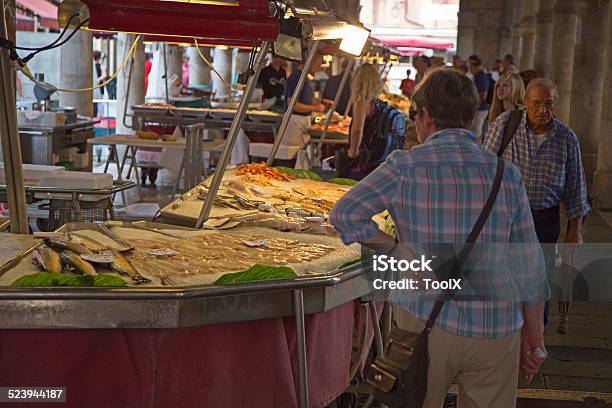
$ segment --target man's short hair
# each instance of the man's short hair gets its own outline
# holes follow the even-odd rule
[[[93,51],[93,56],[94,60],[99,60],[101,57],[101,52],[97,50]]]
[[[438,130],[450,128],[460,128],[467,129],[471,128],[474,117],[479,106],[480,100],[474,82],[465,75],[455,70],[435,69],[427,74],[423,81],[419,83],[413,95],[412,100],[418,109],[426,108],[432,118]]]
[[[514,58],[512,54],[506,54],[504,57],[504,59],[508,61],[511,65],[514,65]]]
[[[530,94],[531,90],[536,89],[547,89],[553,91],[555,99],[558,99],[558,88],[556,84],[551,80],[547,78],[537,78],[530,81],[526,88],[525,95],[527,99]]]
[[[477,55],[476,54],[469,56],[468,59],[472,61],[478,66],[482,65],[482,61],[480,57]]]

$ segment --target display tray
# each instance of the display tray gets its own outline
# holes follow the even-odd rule
[[[252,228],[243,228],[240,233],[265,233],[271,241],[277,236],[287,239],[300,238],[300,242],[315,241],[320,244],[333,246],[334,250],[329,257],[307,262],[302,267],[291,265],[299,275],[293,278],[220,285],[213,285],[200,282],[178,287],[161,286],[159,281],[144,285],[114,288],[80,287],[27,288],[6,286],[21,274],[32,272],[28,267],[33,249],[23,250],[32,244],[31,237],[27,245],[21,242],[19,248],[11,250],[15,256],[2,267],[4,271],[0,276],[0,315],[0,328],[168,328],[262,319],[293,315],[292,292],[296,290],[304,290],[305,313],[316,313],[325,311],[369,293],[369,286],[359,265],[354,265],[339,269],[342,262],[358,256],[359,250],[355,247],[344,247],[339,240],[326,237],[309,237]],[[147,233],[191,236],[192,241],[195,234],[220,234],[215,231],[194,231],[155,223],[115,224],[112,229],[113,233],[129,243],[127,229],[141,238]],[[101,233],[94,224],[70,224],[62,230],[76,232]],[[5,234],[3,245],[23,239],[12,234]]]
[[[237,168],[226,170],[214,205],[206,225],[210,227],[223,228],[244,224],[252,224],[286,230],[301,232],[305,231],[317,234],[335,234],[333,228],[325,222],[329,211],[335,202],[351,188],[348,186],[307,179],[296,179],[285,181],[270,179],[264,180],[262,185],[261,179],[237,174]],[[183,226],[194,227],[197,221],[204,202],[204,197],[212,178],[212,176],[165,207],[160,212],[162,222]],[[261,203],[269,208],[273,206],[273,212],[268,213],[260,211],[259,206],[250,209],[233,208],[225,202],[227,197],[232,202],[235,195],[245,198],[253,203]],[[315,215],[306,219],[295,216],[286,217],[285,215],[294,209],[301,213]],[[317,218],[321,218],[323,222],[316,222]]]

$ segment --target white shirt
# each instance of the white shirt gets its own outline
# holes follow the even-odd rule
[[[540,147],[546,139],[548,135],[548,132],[545,132],[541,134],[534,134],[534,135],[536,142],[537,149],[541,148]]]

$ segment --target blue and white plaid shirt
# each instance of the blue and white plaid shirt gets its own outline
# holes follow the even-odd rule
[[[559,205],[563,203],[568,219],[572,220],[584,217],[590,212],[587,195],[587,191],[579,143],[576,136],[572,130],[555,118],[547,132],[547,137],[538,149],[533,131],[529,127],[527,123],[527,114],[524,110],[521,121],[515,134],[504,152],[503,157],[511,161],[520,168],[523,177],[532,210],[541,210]],[[496,154],[499,150],[510,112],[504,112],[491,125],[484,143],[484,148]]]
[[[380,230],[371,217],[387,209],[395,222],[398,240],[416,248],[436,244],[450,243],[461,249],[480,214],[491,190],[497,163],[495,155],[485,151],[473,133],[464,129],[447,129],[431,136],[424,144],[409,151],[395,151],[372,173],[356,185],[336,203],[329,216],[330,221],[340,233],[344,243],[362,242],[371,238]],[[499,338],[509,336],[521,328],[523,323],[522,303],[533,304],[546,300],[549,295],[542,252],[536,235],[526,193],[519,170],[507,161],[501,189],[494,207],[478,239],[477,244],[498,245],[507,250],[495,251],[490,249],[480,265],[488,284],[493,284],[502,298],[494,300],[468,300],[462,297],[445,304],[436,322],[440,328],[464,336],[487,338]],[[432,295],[409,291],[407,298],[403,298],[400,305],[424,321],[429,317],[433,306]]]

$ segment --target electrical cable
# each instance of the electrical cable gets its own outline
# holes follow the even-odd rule
[[[239,90],[240,88],[233,85],[227,82],[222,76],[213,66],[203,54],[200,49],[199,46],[198,42],[196,38],[194,38],[195,47],[199,55],[202,59],[216,75],[217,75],[224,85],[231,89]]]
[[[64,27],[62,31],[56,40],[46,46],[42,47],[21,47],[17,46],[13,47],[17,50],[30,51],[37,51],[41,49],[50,49],[47,47],[50,47],[56,44],[60,41],[67,31],[70,24],[74,18],[79,16],[79,14],[73,14],[69,19],[67,23],[66,27]]]
[[[61,92],[73,93],[86,92],[101,88],[107,85],[115,79],[123,69],[127,63],[133,56],[135,53],[136,47],[138,43],[141,39],[141,36],[137,36],[134,41],[131,47],[124,60],[118,68],[116,72],[107,80],[100,84],[92,87],[77,89],[69,89],[53,87],[51,89]],[[28,66],[23,66],[21,70],[23,74],[35,83],[45,88],[45,89],[49,89],[49,84],[39,81],[38,81],[27,67]]]
[[[57,48],[65,44],[79,31],[81,27],[88,23],[91,20],[87,19],[78,25],[68,37],[60,42],[51,46],[43,47],[35,51],[24,58],[21,59],[23,63],[27,63],[30,60],[37,54],[43,51],[51,50],[52,49]]]

